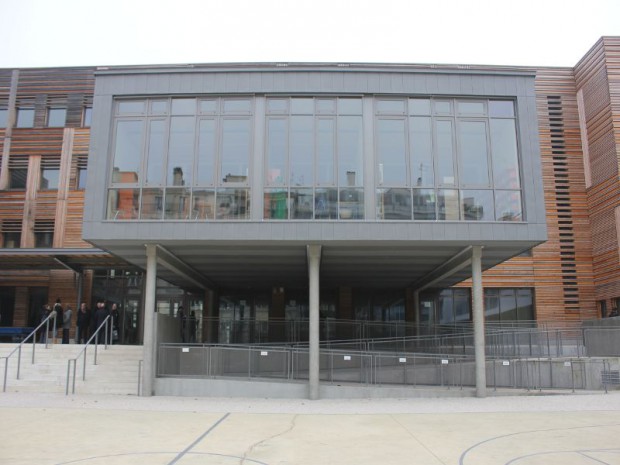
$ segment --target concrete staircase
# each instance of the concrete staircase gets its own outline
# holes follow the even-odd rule
[[[86,381],[82,380],[84,355],[77,361],[75,389],[75,394],[102,394],[137,395],[139,362],[143,356],[143,346],[111,345],[105,350],[103,345],[98,346],[97,355],[97,365],[93,365],[94,355],[94,346],[90,345],[87,350]],[[7,379],[6,391],[58,393],[65,393],[67,374],[68,360],[75,358],[85,346],[72,344],[64,345],[60,344],[50,345],[46,349],[44,344],[37,344],[35,350],[35,363],[32,365],[32,344],[26,344],[22,347],[20,379],[16,379],[17,365],[17,352],[10,358]],[[0,344],[0,357],[5,357],[15,348],[16,344]],[[4,372],[4,359],[0,359],[0,395]],[[72,385],[70,379],[69,391],[71,395]]]

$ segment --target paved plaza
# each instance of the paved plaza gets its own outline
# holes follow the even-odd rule
[[[18,393],[0,393],[0,465],[59,465],[63,464],[108,465],[142,464],[155,465],[371,465],[513,465],[620,465],[620,391],[609,393],[592,393],[477,398],[338,400],[223,399],[117,396],[97,396]]]

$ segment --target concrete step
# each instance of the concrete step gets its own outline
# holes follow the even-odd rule
[[[135,395],[137,391],[139,363],[143,356],[143,346],[131,346],[111,345],[106,348],[101,344],[97,349],[97,365],[93,365],[95,352],[93,346],[89,346],[87,350],[86,381],[82,380],[84,358],[82,353],[77,362],[76,371],[75,392],[90,394],[103,393],[125,395]],[[35,348],[35,364],[31,364],[32,356],[32,344],[22,346],[20,380],[16,380],[17,366],[17,353],[11,357],[7,374],[7,390],[29,392],[66,392],[68,360],[76,358],[85,346],[72,344],[64,345],[60,344],[48,345],[47,350],[44,344],[37,344]],[[5,356],[17,346],[13,344],[0,344],[0,357]],[[73,366],[69,374],[73,375]],[[0,370],[5,368],[0,364]]]

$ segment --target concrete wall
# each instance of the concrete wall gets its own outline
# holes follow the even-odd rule
[[[620,356],[620,317],[614,317],[597,320],[588,320],[583,322],[585,344],[588,356]]]

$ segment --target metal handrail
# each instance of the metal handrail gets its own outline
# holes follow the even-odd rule
[[[97,329],[86,342],[83,348],[76,357],[68,360],[65,395],[68,395],[69,391],[69,385],[71,369],[71,365],[73,362],[73,371],[72,394],[76,393],[75,392],[76,371],[77,361],[83,354],[84,358],[82,380],[85,380],[86,370],[86,363],[87,349],[90,343],[95,339],[94,348],[95,346],[94,361],[93,365],[97,365],[97,357],[98,337],[101,330],[104,329],[105,333],[104,342],[104,349],[107,350],[108,342],[108,326],[109,328],[108,320],[111,321],[112,315],[108,315]]]
[[[0,358],[5,359],[5,365],[3,383],[3,392],[6,392],[8,365],[10,357],[16,352],[18,352],[18,359],[16,379],[20,380],[21,356],[22,347],[32,336],[32,365],[35,361],[36,335],[39,329],[44,325],[46,325],[45,338],[45,347],[47,350],[49,337],[49,321],[53,320],[55,324],[57,313],[54,311],[32,331],[29,335],[25,337],[13,351],[6,356]]]

